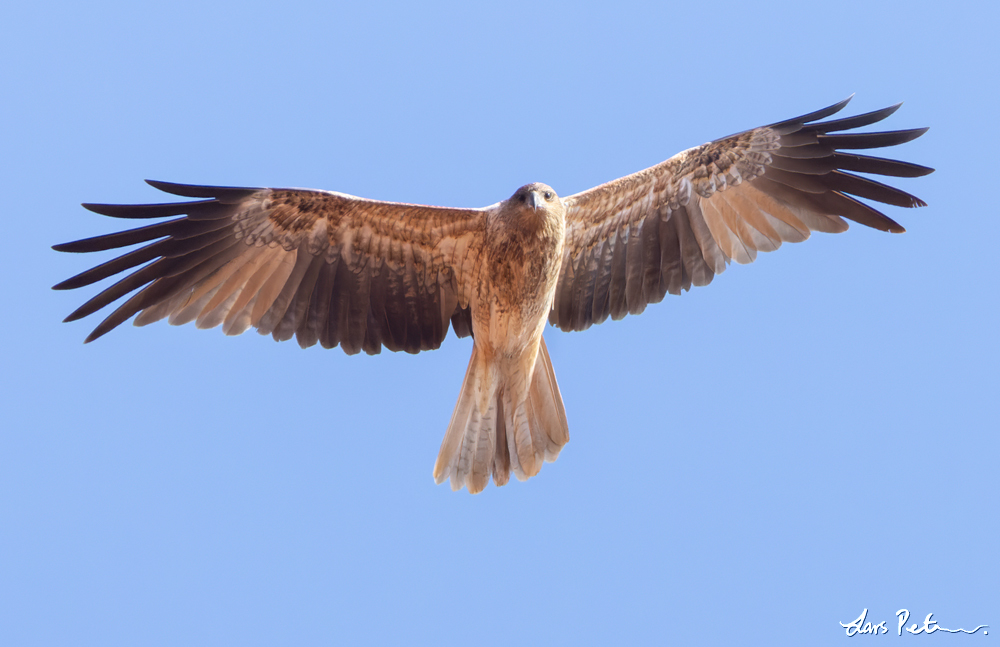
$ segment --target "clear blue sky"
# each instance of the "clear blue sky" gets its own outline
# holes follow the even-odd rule
[[[0,25],[5,250],[0,452],[0,645],[615,644],[843,644],[845,623],[865,609],[893,633],[869,641],[994,643],[1000,635],[998,317],[995,257],[1000,219],[995,202],[998,10],[988,3],[685,3],[592,5],[530,2],[486,10],[469,4],[206,3],[144,3],[15,2]],[[856,226],[731,267],[711,285],[582,333],[545,332],[570,419],[571,442],[536,478],[472,496],[432,483],[432,467],[466,367],[471,341],[450,338],[438,352],[370,357],[185,327],[124,327],[88,346],[81,342],[98,320],[59,322],[94,291],[52,292],[49,287],[98,260],[50,251],[51,244],[112,231],[123,223],[81,210],[79,202],[146,202],[164,198],[141,180],[333,189],[379,199],[462,206],[490,205],[527,182],[544,181],[564,196],[651,165],[693,145],[826,106],[853,93],[852,114],[906,101],[887,128],[932,127],[926,136],[892,152],[939,170],[927,178],[897,182],[930,203],[922,210],[887,209],[909,232],[894,236]],[[952,628],[992,624],[989,636],[894,637],[896,610]]]

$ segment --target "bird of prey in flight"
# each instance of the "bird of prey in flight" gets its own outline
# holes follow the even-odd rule
[[[593,324],[638,313],[670,294],[709,284],[733,260],[743,265],[787,242],[802,242],[814,231],[837,233],[848,229],[847,219],[882,231],[902,232],[904,228],[857,197],[901,207],[925,206],[917,197],[855,173],[914,178],[932,172],[931,168],[854,152],[903,144],[923,134],[927,128],[881,132],[855,132],[892,114],[899,105],[852,117],[823,121],[846,106],[849,99],[828,108],[690,148],[653,167],[564,198],[541,182],[520,187],[509,199],[478,209],[428,206],[370,200],[332,191],[198,186],[149,181],[153,187],[193,201],[132,205],[84,204],[90,211],[120,219],[158,219],[146,226],[54,246],[63,252],[92,252],[146,244],[54,286],[56,290],[78,288],[136,268],[68,316],[66,322],[82,318],[138,289],[90,333],[89,343],[134,316],[136,326],[167,318],[172,325],[194,321],[199,328],[221,327],[228,336],[253,328],[280,341],[296,337],[300,346],[341,347],[347,354],[393,350],[414,353],[439,347],[451,325],[457,337],[473,336],[471,359],[434,468],[434,480],[480,493],[492,477],[497,486],[506,484],[512,471],[521,481],[537,474],[545,461],[554,461],[569,438],[565,409],[542,334],[547,321],[563,331],[583,331]]]

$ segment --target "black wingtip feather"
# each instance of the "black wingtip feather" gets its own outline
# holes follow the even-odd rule
[[[903,130],[866,133],[834,134],[830,135],[822,134],[818,135],[819,143],[829,145],[838,150],[850,150],[880,148],[898,145],[909,142],[921,136],[928,131],[928,127]]]
[[[821,133],[827,133],[858,128],[882,121],[890,116],[894,113],[902,106],[901,102],[889,107],[861,114],[834,120],[812,124],[807,127],[810,130]]]
[[[921,177],[932,173],[935,169],[917,164],[882,158],[862,155],[857,153],[850,153],[838,152],[832,156],[837,168],[847,171],[852,171],[896,177],[903,177],[910,178]]]
[[[78,279],[79,275],[77,275],[54,285],[51,289],[56,290],[64,290],[75,289],[82,286],[87,284],[80,284]]]
[[[802,124],[816,121],[832,115],[842,110],[852,100],[855,95],[852,93],[849,97],[839,102],[825,108],[793,118],[772,124],[767,127],[774,128],[778,128],[793,124]]]
[[[825,177],[825,185],[830,189],[904,208],[912,208],[918,206],[920,202],[919,198],[899,189],[871,179],[839,171],[834,171]]]
[[[214,198],[224,202],[241,200],[261,190],[260,188],[215,186],[205,185],[190,185],[146,179],[146,183],[153,187],[170,194],[186,197],[199,198]]]
[[[132,219],[147,219],[165,217],[201,212],[220,202],[216,198],[192,202],[181,202],[146,204],[120,204],[82,203],[83,207],[98,214],[115,218]]]

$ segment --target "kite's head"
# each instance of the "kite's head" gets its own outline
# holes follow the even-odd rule
[[[519,188],[511,198],[510,202],[516,205],[531,208],[534,212],[543,209],[548,209],[560,204],[560,199],[552,188],[542,183],[532,183]]]
[[[542,209],[547,210],[561,205],[559,198],[549,185],[539,182],[535,182],[531,184],[526,184],[519,189],[511,196],[509,201],[515,206],[530,208],[533,212]]]
[[[543,225],[557,226],[561,228],[564,222],[565,210],[563,203],[553,189],[544,183],[533,183],[521,187],[504,203],[502,211],[510,219],[524,227]]]

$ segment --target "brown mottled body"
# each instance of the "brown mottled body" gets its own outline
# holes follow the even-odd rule
[[[479,308],[472,311],[478,335],[486,340],[491,351],[508,356],[520,355],[526,346],[540,336],[551,305],[561,260],[565,230],[565,211],[561,202],[552,189],[542,184],[533,184],[521,188],[509,199],[488,213],[483,250],[485,258]]]
[[[545,459],[553,460],[568,439],[568,425],[547,352],[539,354],[544,327],[550,310],[559,272],[565,233],[565,208],[551,187],[538,183],[521,187],[512,197],[487,211],[483,245],[483,259],[470,309],[474,334],[474,349],[456,411],[444,440],[434,472],[437,483],[450,478],[454,489],[465,485],[474,493],[484,488],[491,474],[499,485],[507,482],[512,464],[516,475],[523,480],[537,473]],[[531,391],[538,357],[542,357],[541,373],[551,375],[551,381],[541,376]],[[545,410],[553,420],[542,422],[538,418]]]
[[[819,122],[845,107],[846,101],[819,111],[717,140],[682,152],[653,167],[561,199],[545,184],[526,185],[505,201],[482,209],[461,209],[385,202],[325,191],[196,186],[149,182],[162,191],[201,200],[147,205],[84,205],[93,211],[118,218],[174,218],[134,229],[55,246],[59,251],[90,252],[146,244],[58,284],[57,289],[78,288],[127,271],[125,277],[99,293],[66,318],[68,322],[88,315],[135,291],[86,338],[93,341],[136,314],[136,326],[167,318],[173,325],[191,322],[237,335],[251,327],[280,341],[296,337],[301,346],[341,347],[348,353],[404,350],[413,353],[439,347],[451,326],[458,336],[474,336],[472,357],[434,469],[434,479],[478,493],[492,477],[498,485],[537,474],[544,462],[554,460],[569,438],[565,411],[542,334],[546,320],[566,332],[642,312],[648,304],[710,282],[732,262],[746,263],[786,242],[802,242],[814,231],[837,233],[848,229],[846,219],[885,231],[902,232],[904,228],[859,198],[907,208],[925,204],[911,194],[854,173],[913,178],[933,171],[924,166],[852,152],[901,144],[920,136],[926,129],[859,133],[854,130],[888,118],[898,106],[841,119]]]

